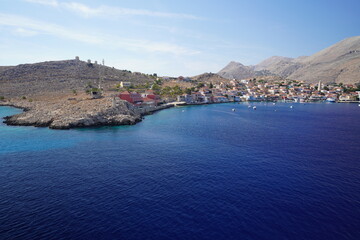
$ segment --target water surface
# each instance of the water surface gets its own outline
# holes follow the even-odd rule
[[[253,110],[246,104],[224,104],[175,108],[162,111],[147,117],[144,121],[134,126],[106,127],[94,129],[52,130],[45,128],[0,126],[0,239],[360,239],[360,143],[360,108],[355,104],[293,104],[294,108],[289,108],[290,104],[273,104],[257,103],[257,110]],[[20,112],[14,108],[0,107],[0,117]]]

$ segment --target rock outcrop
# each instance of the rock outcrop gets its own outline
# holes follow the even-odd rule
[[[8,105],[25,109],[23,113],[7,117],[5,117],[5,123],[9,125],[35,126],[40,127],[48,127],[54,129],[65,129],[85,127],[105,126],[124,125],[131,125],[141,121],[142,117],[130,103],[111,97],[106,97],[101,99],[72,99],[63,101],[47,102],[29,102],[25,100],[21,101],[16,101],[2,102],[1,105]]]

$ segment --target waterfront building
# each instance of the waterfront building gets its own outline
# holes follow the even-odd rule
[[[139,93],[135,92],[131,92],[131,93],[127,91],[125,91],[121,93],[118,96],[120,99],[125,100],[133,104],[141,104],[143,101],[143,99]]]
[[[157,105],[162,102],[161,97],[159,95],[155,94],[156,93],[152,90],[146,90],[145,93],[141,94],[141,95],[144,99],[147,98],[154,100],[155,104]]]

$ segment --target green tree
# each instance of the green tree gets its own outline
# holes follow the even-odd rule
[[[204,83],[201,82],[197,84],[197,88],[201,88],[204,87]]]
[[[146,82],[144,86],[146,88],[144,89],[149,89],[150,87],[150,83],[148,82]]]
[[[161,95],[166,95],[167,96],[171,95],[172,89],[171,87],[168,86],[164,87],[161,91]]]
[[[157,91],[161,90],[161,86],[157,85],[159,84],[154,83],[151,87],[152,90]]]
[[[173,91],[174,95],[179,95],[183,94],[183,90],[177,85],[173,87]]]
[[[214,87],[212,82],[210,82],[209,87],[211,89]]]

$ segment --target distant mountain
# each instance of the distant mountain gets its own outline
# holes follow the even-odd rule
[[[254,66],[246,66],[240,63],[232,61],[228,65],[218,72],[218,75],[225,78],[230,79],[241,79],[253,77],[257,76],[261,76],[274,75],[266,69],[262,69],[256,70]]]
[[[301,80],[308,82],[317,82],[320,80],[324,82],[334,82],[353,83],[360,82],[360,36],[348,38],[308,57],[304,56],[295,59],[285,57],[275,56],[265,60],[254,66],[245,66],[239,63],[232,62],[227,65],[224,69],[220,70],[218,74],[223,77],[230,79],[234,78],[238,79],[249,78],[264,75],[271,74],[290,79]]]
[[[261,71],[267,70],[271,73],[278,76],[285,77],[286,77],[291,74],[299,68],[301,67],[301,64],[297,63],[295,59],[286,57],[277,56],[273,56],[265,60],[254,66],[254,69],[258,71],[263,70]]]
[[[247,78],[251,77],[255,75],[255,72],[251,66],[246,66],[238,62],[235,62],[233,61],[231,62],[221,70],[218,73],[218,75],[228,79],[236,79]]]
[[[279,56],[273,56],[261,62],[255,66],[255,70],[259,70],[270,69],[275,67],[283,63],[288,63],[292,61],[294,59],[292,58],[285,57]]]
[[[208,82],[216,83],[225,82],[229,80],[227,79],[226,79],[217,74],[213,73],[206,73],[192,77],[191,78],[191,79],[196,81],[201,82],[210,83]]]
[[[75,60],[51,61],[32,64],[23,64],[16,66],[12,66],[0,67],[0,96],[11,97],[16,97],[53,93],[69,93],[73,90],[84,91],[85,87],[90,84],[96,87],[102,73],[104,80],[102,84],[102,88],[112,88],[121,81],[128,81],[136,84],[148,82],[152,82],[154,80],[152,77],[145,74],[137,73],[132,73],[126,70],[119,70],[114,68],[86,62],[73,59]]]

